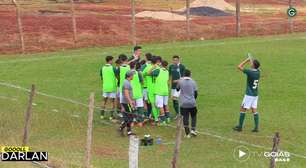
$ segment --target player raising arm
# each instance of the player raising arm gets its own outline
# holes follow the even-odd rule
[[[259,71],[260,64],[258,60],[252,60],[250,56],[249,58],[245,60],[238,65],[238,69],[245,74],[246,74],[247,78],[247,82],[246,93],[242,102],[240,110],[239,125],[233,128],[234,130],[239,132],[242,131],[246,111],[250,109],[251,109],[252,112],[254,116],[255,128],[251,131],[254,132],[258,132],[259,119],[259,115],[257,111],[258,94],[258,90],[260,75],[260,69]],[[248,63],[252,64],[251,65],[251,69],[244,68],[246,67],[244,66]]]

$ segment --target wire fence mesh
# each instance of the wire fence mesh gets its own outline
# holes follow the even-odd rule
[[[28,146],[34,151],[46,151],[50,154],[48,162],[40,162],[41,165],[46,166],[59,168],[74,167],[84,167],[85,158],[85,154],[87,123],[87,114],[88,108],[86,104],[69,101],[64,101],[38,91],[34,97],[31,121],[30,125]],[[100,120],[99,115],[98,106],[94,114],[93,133],[93,142],[91,150],[92,157],[90,162],[92,167],[128,167],[128,152],[129,140],[126,138],[120,138],[114,141],[104,137],[108,135],[116,137],[120,137],[115,130],[119,126],[109,121]],[[20,146],[22,143],[25,114],[25,110],[27,106],[29,91],[24,88],[20,88],[0,86],[1,93],[0,98],[0,103],[1,107],[0,112],[1,117],[0,120],[1,125],[0,130],[0,146]],[[160,145],[153,148],[144,147],[140,147],[139,156],[139,161],[140,167],[154,160],[157,165],[160,161],[169,166],[171,162],[169,155],[173,150],[174,142],[170,140],[174,134],[168,136],[169,140]],[[28,164],[16,162],[5,164],[6,167],[36,167],[36,165],[29,163]],[[157,130],[151,130],[148,127],[144,130],[140,129],[137,131],[155,134]],[[164,152],[165,157],[160,159]]]
[[[87,128],[86,124],[87,120],[87,109],[81,106],[52,99],[48,97],[37,94],[34,98],[31,123],[30,122],[29,140],[27,146],[30,146],[31,150],[36,151],[49,151],[49,161],[45,164],[54,167],[82,167],[85,153],[86,133]],[[1,145],[13,145],[20,146],[22,143],[22,139],[24,122],[25,110],[27,106],[29,93],[21,90],[2,88],[3,92],[1,103]],[[19,166],[23,166],[22,162]]]
[[[188,39],[195,40],[217,39],[236,36],[235,4],[236,0],[211,0],[207,1],[201,0],[190,1],[190,32],[187,31],[186,12],[186,0],[161,0],[153,1],[147,0],[139,1],[135,1],[135,26],[133,29],[132,18],[132,1],[114,0],[116,1],[90,1],[82,0],[74,1],[75,16],[76,22],[76,45],[74,45],[73,34],[72,14],[70,1],[49,1],[45,0],[35,1],[31,0],[25,1],[17,0],[20,10],[25,42],[25,48],[26,52],[46,51],[77,47],[102,46],[112,46],[133,44],[133,38],[136,43],[169,42]],[[238,36],[248,36],[281,34],[293,32],[303,32],[306,28],[306,2],[301,0],[292,2],[292,7],[296,8],[298,12],[296,16],[291,18],[292,22],[292,30],[290,27],[290,22],[287,13],[290,0],[274,1],[275,0],[265,1],[255,0],[257,1],[240,1],[241,32]],[[11,1],[0,1],[0,17],[2,24],[0,26],[1,30],[0,35],[0,52],[7,53],[16,52],[20,51],[19,33],[17,28],[16,9]],[[135,39],[133,36],[133,30],[135,30]]]

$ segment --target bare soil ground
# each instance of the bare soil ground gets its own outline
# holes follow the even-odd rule
[[[43,52],[76,47],[102,46],[114,46],[131,44],[130,30],[131,26],[130,6],[128,2],[122,0],[122,3],[116,3],[112,2],[95,4],[83,3],[76,5],[77,17],[77,23],[78,43],[75,47],[73,43],[71,17],[69,13],[70,5],[64,3],[41,7],[39,6],[23,6],[22,13],[22,19],[24,31],[25,46],[27,52]],[[186,30],[186,21],[165,21],[147,18],[137,18],[137,37],[138,43],[144,43],[174,41],[187,39]],[[289,33],[288,18],[285,11],[280,11],[271,13],[267,12],[261,14],[248,12],[241,14],[241,36],[267,35]],[[195,17],[191,22],[191,39],[217,39],[235,36],[235,16],[225,16],[223,17]],[[19,41],[16,20],[15,8],[11,5],[0,5],[0,19],[2,24],[0,24],[0,53],[13,53],[20,52]],[[306,13],[300,12],[298,17],[294,18],[294,31],[299,32],[306,31]],[[136,9],[137,13],[145,10],[158,11],[157,5],[151,7],[146,4],[138,4]],[[258,3],[271,3],[274,5],[285,7],[283,1],[271,0],[262,1],[257,0]],[[234,0],[228,0],[231,4]],[[165,4],[162,9],[165,11]]]

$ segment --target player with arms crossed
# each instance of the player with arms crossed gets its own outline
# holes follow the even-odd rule
[[[259,131],[258,127],[259,123],[259,115],[257,111],[258,94],[258,90],[260,75],[260,69],[259,71],[260,64],[258,60],[253,60],[249,55],[249,58],[248,58],[238,65],[238,69],[245,74],[246,74],[247,78],[247,82],[246,93],[244,97],[243,101],[241,105],[240,112],[239,125],[233,128],[236,131],[241,132],[242,130],[246,112],[247,110],[251,109],[254,116],[255,128],[251,131],[253,132],[257,132]],[[251,69],[244,68],[244,66],[248,63],[252,64],[251,65]]]

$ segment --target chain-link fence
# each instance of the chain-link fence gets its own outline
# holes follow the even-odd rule
[[[293,1],[291,0],[272,0],[266,1],[256,0],[252,1],[246,0],[242,1],[234,0],[157,0],[153,1],[149,0],[105,0],[101,1],[79,0],[15,0],[16,4],[11,0],[2,0],[0,3],[0,19],[2,24],[0,26],[0,53],[22,52],[22,38],[25,52],[46,51],[78,47],[101,46],[111,46],[155,42],[170,42],[180,40],[199,40],[216,39],[239,36],[271,35],[295,32],[302,32],[306,30],[306,2],[302,0]],[[297,15],[293,17],[288,16],[287,11],[290,6],[297,10]],[[240,9],[237,15],[236,7]],[[20,24],[18,21],[18,14],[20,17]],[[238,24],[240,28],[237,35]],[[238,20],[236,16],[240,16]]]

